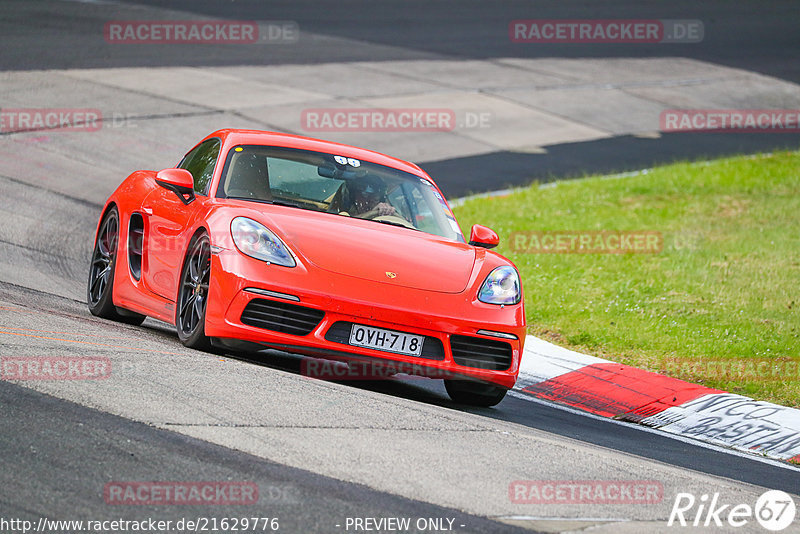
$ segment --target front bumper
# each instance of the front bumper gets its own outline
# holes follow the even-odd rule
[[[460,377],[479,380],[507,388],[512,388],[517,378],[525,335],[525,322],[523,304],[502,307],[481,303],[470,292],[450,294],[407,288],[360,279],[299,264],[293,268],[267,264],[223,248],[212,256],[212,268],[206,317],[205,334],[210,337],[244,341],[309,355],[352,361],[371,361],[391,366],[399,371],[440,378]],[[346,332],[351,323],[422,336],[427,346],[420,357],[349,345]],[[285,307],[291,316],[298,307],[299,316],[307,315],[309,330],[255,326],[242,321],[247,305],[258,306],[260,300],[268,313]],[[469,352],[473,339],[475,347],[489,346],[498,353],[507,353],[508,362],[492,363],[482,357],[471,359]]]

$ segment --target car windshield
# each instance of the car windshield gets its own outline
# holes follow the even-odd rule
[[[251,145],[233,147],[228,154],[221,182],[217,190],[217,197],[241,199],[289,206],[341,216],[354,217],[425,232],[461,242],[465,241],[457,222],[442,196],[428,180],[393,168],[339,155],[287,148]]]

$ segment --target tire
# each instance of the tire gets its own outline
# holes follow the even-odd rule
[[[182,344],[187,347],[208,352],[215,352],[210,339],[205,334],[204,328],[210,277],[211,255],[210,238],[204,233],[196,236],[190,242],[181,273],[175,320],[178,336]]]
[[[116,307],[113,302],[114,268],[116,264],[120,230],[118,209],[114,207],[106,214],[101,223],[91,258],[87,288],[87,302],[89,310],[93,315],[107,319],[134,325],[139,325],[146,319],[143,315]]]
[[[481,407],[489,407],[494,406],[501,402],[505,396],[508,390],[501,387],[465,379],[445,379],[444,384],[448,394],[453,401],[462,404]]]

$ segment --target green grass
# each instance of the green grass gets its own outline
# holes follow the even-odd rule
[[[475,222],[492,227],[502,236],[498,252],[512,259],[519,269],[524,283],[526,312],[530,332],[558,344],[587,353],[710,386],[790,406],[800,406],[800,277],[800,151],[732,158],[705,163],[679,163],[628,177],[595,177],[520,190],[508,196],[471,199],[454,210],[465,232]],[[514,253],[509,236],[514,231],[602,230],[661,231],[664,250],[654,254],[546,254]],[[759,372],[730,373],[721,371],[726,363],[760,365]]]

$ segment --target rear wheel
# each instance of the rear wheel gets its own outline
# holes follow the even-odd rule
[[[204,328],[210,277],[211,263],[211,247],[209,238],[205,233],[192,238],[182,271],[176,314],[176,325],[178,336],[183,345],[199,350],[212,351],[212,346],[210,340],[205,334]]]
[[[503,400],[508,390],[501,387],[465,379],[444,379],[445,387],[451,399],[458,403],[475,406],[486,407],[494,406]]]
[[[114,270],[116,263],[119,238],[119,216],[117,208],[112,208],[102,220],[91,259],[87,289],[87,302],[90,312],[96,316],[135,325],[140,325],[144,321],[145,316],[119,308],[114,305],[112,296],[114,279]]]

